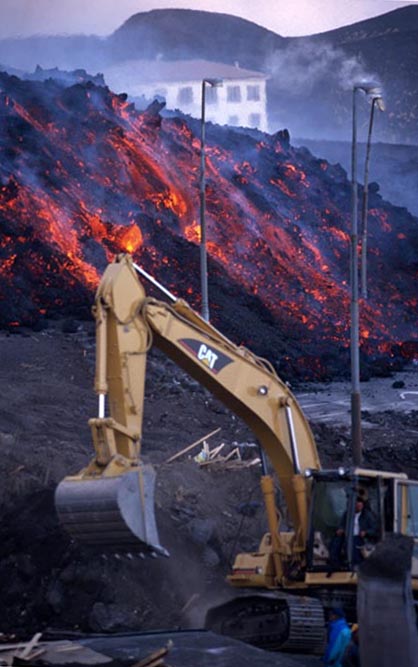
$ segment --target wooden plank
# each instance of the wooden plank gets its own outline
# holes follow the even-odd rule
[[[207,461],[203,461],[198,464],[202,467],[208,467],[219,468],[225,470],[236,470],[240,469],[249,468],[256,465],[259,465],[261,461],[259,457],[251,460],[243,460],[240,458],[229,458],[220,456],[214,458]],[[231,457],[234,453],[234,451],[231,452]]]
[[[185,604],[180,611],[180,614],[184,614],[200,597],[200,593],[193,593],[192,595]]]
[[[165,667],[164,657],[159,657],[161,658],[156,658],[156,659],[146,663],[146,667]]]
[[[224,462],[228,461],[235,456],[240,460],[241,460],[239,449],[236,447],[225,457],[224,458]]]
[[[19,659],[24,659],[30,654],[33,649],[38,643],[42,635],[42,633],[36,633],[32,638],[25,646],[25,648],[20,652],[15,656],[21,658]]]
[[[246,462],[243,462],[244,467],[248,468],[261,463],[261,459],[257,457],[257,458],[251,460]]]
[[[199,462],[199,466],[201,467],[212,466],[214,467],[223,463],[226,460],[222,457],[215,457],[217,458],[206,460],[208,461],[203,461]]]
[[[133,664],[131,667],[157,667],[157,665],[161,665],[163,662],[163,658],[167,655],[168,651],[168,646],[158,650],[150,654],[141,660]]]
[[[210,460],[213,459],[219,455],[220,451],[224,448],[225,444],[225,443],[220,444],[220,445],[209,452],[209,458]]]
[[[169,463],[175,460],[195,447],[211,437],[220,431],[222,427],[218,427],[218,428],[199,439],[194,442],[176,453],[165,461],[165,463]]]
[[[22,642],[19,643],[5,643],[0,645],[0,652],[15,650],[26,647],[26,643]]]
[[[244,461],[241,459],[234,459],[227,462],[226,461],[225,468],[228,469],[238,469],[249,468],[255,465],[260,464],[260,459],[257,459],[259,458],[248,461]]]
[[[30,663],[38,657],[43,654],[45,654],[46,650],[45,648],[37,648],[37,649],[30,651],[27,655],[23,656],[20,656],[16,655],[13,657],[17,660]]]

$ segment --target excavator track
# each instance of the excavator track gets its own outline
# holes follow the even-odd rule
[[[305,653],[319,653],[323,651],[325,640],[325,628],[324,611],[320,601],[309,597],[288,595],[284,593],[267,593],[263,594],[245,594],[208,611],[205,624],[207,629],[268,650],[282,650]]]

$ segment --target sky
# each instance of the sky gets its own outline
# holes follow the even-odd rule
[[[232,14],[249,20],[284,36],[290,36],[314,34],[389,12],[399,7],[416,4],[418,0],[405,1],[401,0],[0,0],[1,15],[0,30],[0,38],[41,34],[72,34],[79,33],[101,35],[108,35],[116,29],[133,14],[154,9],[175,8],[185,8]]]

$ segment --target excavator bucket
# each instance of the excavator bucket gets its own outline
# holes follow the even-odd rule
[[[55,491],[55,507],[61,523],[70,535],[83,545],[99,547],[102,551],[156,553],[168,556],[167,551],[160,545],[154,511],[154,499],[155,471],[151,465],[141,465],[132,471],[111,477],[76,476],[64,478]]]

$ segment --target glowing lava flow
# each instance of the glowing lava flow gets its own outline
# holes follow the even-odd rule
[[[141,114],[125,99],[91,83],[65,88],[54,82],[27,82],[0,73],[0,220],[2,226],[0,316],[1,325],[51,312],[65,301],[62,291],[72,288],[69,303],[80,303],[93,290],[106,263],[118,252],[129,252],[172,290],[186,294],[198,306],[199,289],[197,252],[200,241],[199,208],[200,143],[192,124],[178,118],[162,118],[156,105]],[[284,335],[313,350],[309,362],[316,366],[320,349],[347,350],[349,331],[349,296],[350,184],[341,168],[318,159],[305,150],[293,149],[281,135],[254,137],[208,124],[206,176],[206,215],[210,281],[220,275],[253,296],[266,309]],[[361,305],[361,333],[364,351],[371,355],[406,340],[416,340],[416,280],[418,224],[405,210],[393,208],[375,193],[370,193],[369,234],[369,300]],[[22,309],[7,307],[6,291],[13,285],[25,298]],[[221,296],[211,292],[215,320],[222,321]],[[242,341],[248,335],[243,324]]]

